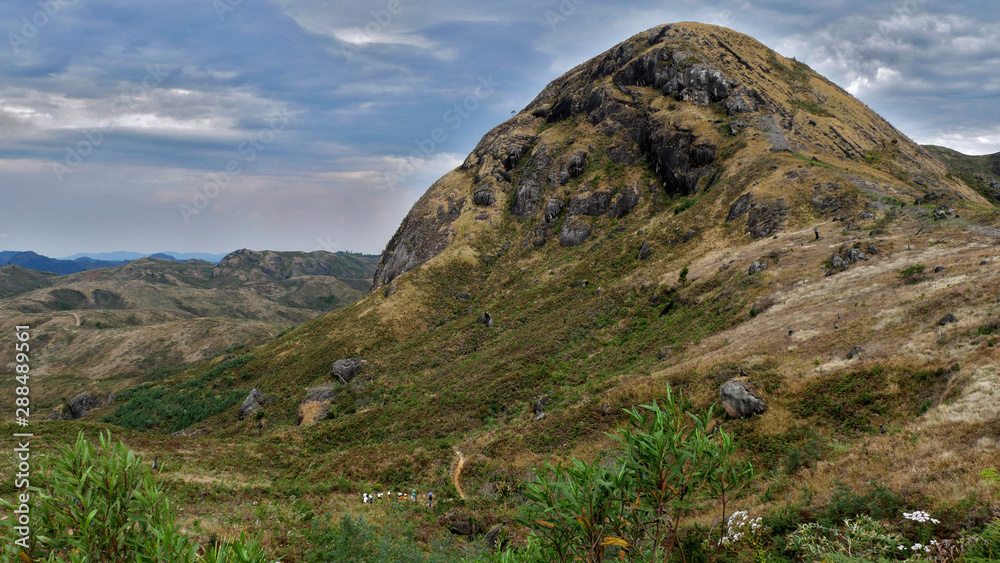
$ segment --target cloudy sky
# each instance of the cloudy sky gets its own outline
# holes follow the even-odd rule
[[[526,105],[551,79],[630,36],[658,24],[690,20],[723,25],[754,36],[785,55],[797,57],[855,94],[914,140],[977,154],[1000,152],[1000,12],[995,1],[760,0],[646,1],[549,0],[472,2],[456,0],[41,0],[0,4],[0,250],[32,250],[52,256],[109,251],[227,252],[238,248],[380,252],[411,205],[435,179],[458,164],[486,131]]]

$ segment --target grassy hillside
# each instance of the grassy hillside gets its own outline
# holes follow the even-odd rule
[[[242,250],[229,255],[218,265],[197,259],[182,262],[146,257],[118,267],[93,270],[65,276],[54,276],[14,266],[0,268],[0,284],[6,296],[0,301],[0,326],[29,325],[38,331],[37,341],[44,346],[34,355],[34,369],[41,374],[69,374],[86,377],[131,376],[156,367],[194,362],[215,356],[231,346],[256,344],[324,312],[342,307],[363,297],[370,287],[376,261],[371,257],[345,253],[261,252]],[[10,350],[0,351],[0,361],[6,365],[11,359]]]
[[[924,146],[926,150],[945,164],[950,172],[979,193],[994,203],[1000,203],[1000,153],[989,155],[966,155],[945,147],[933,146]]]

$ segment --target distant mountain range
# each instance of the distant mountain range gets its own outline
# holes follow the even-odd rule
[[[181,261],[192,259],[205,260],[213,263],[217,263],[228,254],[226,253],[217,254],[203,253],[192,253],[166,252],[153,254],[123,251],[115,252],[93,253],[78,253],[73,255],[60,258],[62,260],[75,260],[79,258],[91,258],[96,260],[113,261],[129,261],[147,257],[171,259]]]
[[[189,260],[201,260],[215,264],[223,260],[229,254],[189,253],[178,253],[174,252],[149,254],[122,251],[116,252],[85,254],[81,253],[62,258],[52,258],[30,251],[0,251],[0,266],[11,265],[38,271],[66,275],[96,269],[120,266],[142,258],[158,258],[181,262]],[[377,260],[378,256],[365,256],[369,258]]]

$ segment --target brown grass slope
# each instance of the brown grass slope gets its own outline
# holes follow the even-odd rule
[[[983,490],[977,472],[997,459],[1000,413],[990,391],[998,383],[996,334],[1000,329],[1000,218],[992,205],[868,108],[800,63],[783,58],[749,37],[718,27],[685,23],[654,28],[585,63],[550,84],[524,111],[487,134],[463,165],[434,184],[409,213],[380,260],[375,290],[359,302],[320,317],[253,350],[253,360],[216,375],[212,388],[262,391],[269,401],[260,414],[239,422],[234,408],[193,426],[210,434],[191,443],[213,450],[211,463],[191,455],[187,462],[220,474],[239,473],[246,459],[254,458],[255,476],[293,487],[298,495],[423,484],[451,496],[455,451],[463,453],[462,490],[488,505],[500,480],[526,478],[542,461],[592,456],[612,443],[605,434],[622,420],[621,409],[656,400],[669,382],[700,408],[718,403],[718,385],[742,371],[763,392],[770,408],[762,417],[717,421],[735,433],[764,476],[744,505],[758,512],[802,496],[805,508],[822,506],[838,480],[860,491],[873,479],[903,495],[911,506],[949,505]],[[361,355],[369,364],[349,385],[337,384],[328,416],[311,426],[296,426],[297,409],[309,388],[332,382],[331,361]],[[160,382],[169,395],[210,372],[202,366]],[[854,249],[866,255],[846,269],[832,266]],[[533,419],[532,404],[545,397],[545,418]],[[491,328],[476,322],[487,310],[495,321]],[[163,448],[183,447],[176,438],[162,438]],[[763,273],[747,273],[753,262],[768,264]],[[855,345],[865,348],[860,357],[846,358]],[[938,324],[950,312],[958,322]]]

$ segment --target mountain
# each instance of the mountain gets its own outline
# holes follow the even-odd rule
[[[243,249],[225,256],[218,265],[207,261],[140,258],[123,265],[59,276],[11,265],[0,268],[0,326],[26,324],[42,330],[36,341],[43,345],[33,359],[35,373],[63,373],[94,377],[129,374],[163,365],[198,361],[233,346],[254,344],[327,311],[351,304],[364,296],[370,287],[376,261],[372,257],[324,252],[258,252]]]
[[[1000,203],[1000,153],[989,155],[966,155],[945,147],[928,145],[924,147],[927,151],[945,164],[949,171],[979,193],[994,203]]]
[[[157,257],[170,256],[177,260],[185,260],[194,259],[203,260],[216,263],[227,255],[225,254],[195,253],[181,253],[169,251],[155,254],[121,251],[117,252],[97,253],[80,253],[62,258],[65,260],[73,260],[85,257],[99,260],[114,261],[129,261],[146,257]]]
[[[88,270],[109,267],[118,266],[124,263],[119,261],[103,261],[84,257],[71,260],[61,260],[49,258],[30,251],[15,253],[5,251],[0,254],[0,258],[5,265],[14,265],[38,271],[54,273],[61,275],[75,273]]]
[[[592,461],[615,445],[607,434],[626,421],[625,409],[663,399],[667,384],[683,392],[692,409],[714,408],[713,422],[732,433],[761,476],[737,505],[788,529],[826,513],[838,522],[862,503],[891,502],[891,519],[904,509],[932,507],[969,517],[968,529],[989,521],[979,472],[996,461],[998,412],[990,390],[1000,384],[997,355],[1000,220],[994,205],[861,102],[806,66],[727,28],[680,22],[642,32],[552,81],[524,110],[487,133],[462,165],[433,184],[407,214],[379,260],[373,291],[353,305],[322,315],[233,359],[224,356],[127,392],[101,420],[141,431],[153,451],[193,450],[164,434],[180,429],[205,434],[196,445],[212,455],[185,454],[176,483],[204,482],[218,496],[239,502],[215,474],[240,482],[273,483],[281,502],[293,493],[301,504],[327,506],[334,494],[417,487],[452,499],[436,520],[415,515],[421,538],[463,521],[470,530],[511,521],[509,508],[525,501],[522,485],[546,463],[575,457]],[[294,261],[242,253],[219,262],[221,278],[268,284],[295,271]],[[753,393],[768,409],[755,417],[729,418],[719,396],[729,382]],[[253,417],[240,417],[240,406],[252,388],[265,396]],[[298,533],[296,517],[270,531],[283,539]],[[164,405],[198,403],[181,414]],[[696,515],[707,529],[715,514]],[[196,513],[207,527],[211,514]]]

